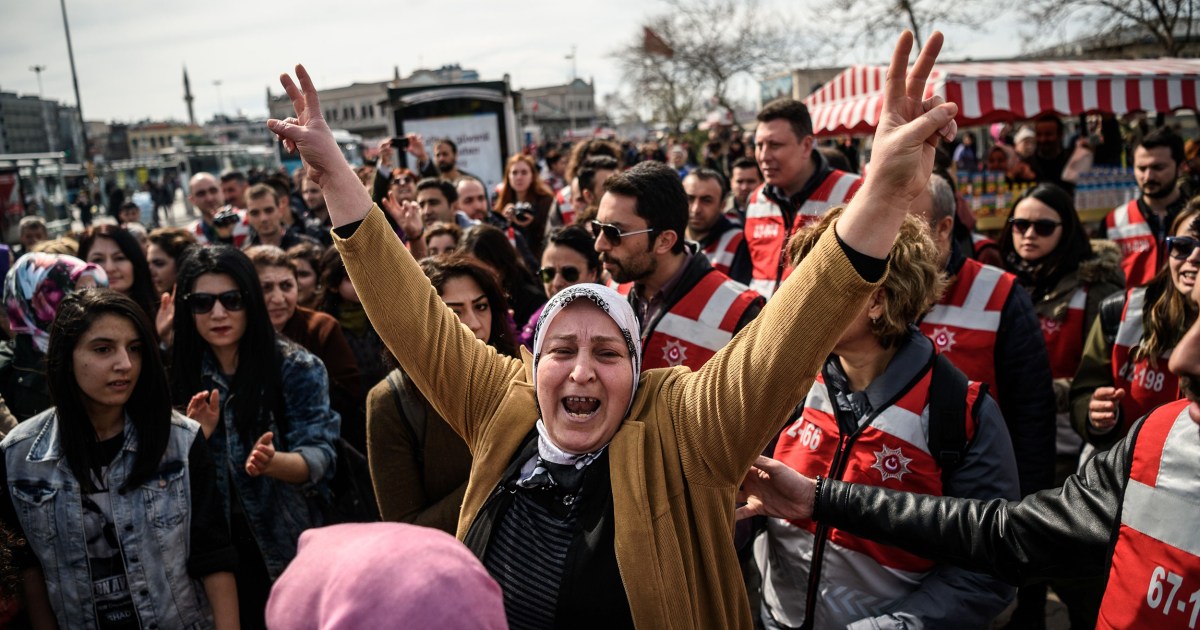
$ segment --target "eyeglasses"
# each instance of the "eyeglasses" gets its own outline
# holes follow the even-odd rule
[[[205,293],[191,293],[184,298],[193,314],[206,314],[212,311],[218,300],[226,311],[241,311],[245,306],[242,292],[237,289],[219,294]]]
[[[1053,234],[1062,223],[1047,219],[1041,219],[1035,220],[1010,218],[1008,222],[1015,233],[1024,234],[1032,227],[1038,236],[1047,237]]]
[[[395,186],[400,185],[398,186],[408,185],[414,182],[412,179],[407,177],[402,177],[391,180],[391,185]]]
[[[618,226],[611,224],[603,223],[593,219],[590,223],[591,232],[594,238],[598,238],[602,235],[614,246],[619,245],[623,237],[653,232],[656,228],[646,228],[646,229],[623,232]]]
[[[1200,246],[1200,241],[1194,238],[1186,236],[1170,236],[1165,238],[1165,243],[1170,257],[1180,260],[1186,260],[1192,255],[1197,247]]]
[[[552,267],[544,267],[538,270],[543,283],[548,284],[554,280],[557,274],[561,273],[563,279],[569,283],[574,283],[578,281],[581,273],[578,268],[570,266],[565,266],[559,269]]]

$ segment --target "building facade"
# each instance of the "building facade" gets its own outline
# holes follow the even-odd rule
[[[556,140],[570,137],[570,130],[594,129],[599,122],[595,101],[594,83],[577,78],[567,84],[520,90],[522,106],[522,122],[524,127],[539,127],[542,137],[547,140]]]

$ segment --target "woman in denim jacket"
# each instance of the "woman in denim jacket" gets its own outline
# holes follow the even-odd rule
[[[200,422],[216,463],[216,477],[239,558],[237,577],[243,627],[261,627],[270,586],[295,555],[299,537],[303,530],[323,524],[315,496],[328,492],[327,482],[333,477],[340,418],[330,407],[328,375],[320,359],[275,332],[267,312],[254,264],[238,249],[219,246],[194,250],[182,261],[177,280],[174,338],[171,372],[176,404],[191,402],[205,409],[193,416]]]
[[[5,461],[0,496],[0,520],[18,527],[37,562],[23,573],[32,623],[48,623],[51,610],[60,628],[236,628],[238,613],[233,571],[236,560],[222,512],[215,508],[216,489],[212,462],[197,423],[172,411],[165,374],[150,320],[139,305],[115,291],[97,290],[70,295],[62,304],[50,332],[48,363],[51,397],[56,406],[18,425],[0,445]]]

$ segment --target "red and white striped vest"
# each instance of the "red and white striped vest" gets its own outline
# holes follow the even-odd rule
[[[744,233],[753,263],[752,278],[750,288],[769,299],[777,289],[779,284],[791,273],[791,266],[786,258],[785,246],[791,234],[823,216],[829,209],[844,205],[858,191],[862,181],[858,175],[833,170],[803,203],[797,212],[791,226],[785,225],[784,214],[777,204],[764,193],[765,184],[752,193],[748,201]]]
[[[1154,365],[1147,359],[1131,362],[1132,351],[1141,343],[1144,330],[1143,314],[1145,305],[1145,288],[1137,287],[1128,292],[1121,322],[1118,328],[1112,351],[1112,372],[1114,387],[1125,389],[1126,394],[1120,402],[1122,415],[1120,429],[1122,435],[1126,433],[1132,424],[1155,407],[1180,399],[1178,377],[1169,371],[1167,363],[1170,355],[1170,350],[1163,352]],[[1172,286],[1166,290],[1175,290]]]
[[[655,322],[644,322],[642,331],[643,343],[642,369],[663,368],[684,365],[696,371],[731,340],[738,324],[745,312],[760,296],[743,285],[728,278],[725,274],[712,270]],[[623,295],[628,295],[634,283],[624,283],[616,289]]]
[[[1200,495],[1195,481],[1200,477],[1200,442],[1197,438],[1197,426],[1187,411],[1188,400],[1160,406],[1149,416],[1139,431],[1134,446],[1128,482],[1122,499],[1118,535],[1113,551],[1109,576],[1099,613],[1097,628],[1129,629],[1140,628],[1195,630],[1200,622],[1200,528],[1196,528],[1196,518],[1200,511]]]
[[[773,456],[806,476],[824,475],[833,479],[937,496],[943,493],[940,465],[929,451],[929,392],[932,370],[928,371],[891,406],[881,410],[852,436],[841,436],[829,390],[820,374],[807,394],[803,415],[780,435]],[[832,528],[824,528],[828,542],[823,555],[813,626],[820,628],[844,627],[861,619],[883,614],[895,603],[915,591],[935,564],[930,560]],[[763,594],[773,617],[788,626],[799,627],[804,620],[813,557],[817,543],[818,525],[810,519],[794,521],[772,518],[767,520],[772,549],[769,570],[764,573]],[[965,429],[969,441],[977,427],[972,413],[981,385],[972,381],[967,388]],[[833,468],[840,447],[845,465],[839,475]]]
[[[920,330],[932,339],[938,352],[945,355],[972,380],[989,384],[993,396],[997,396],[994,356],[997,333],[1001,323],[1002,310],[1015,283],[1015,276],[1002,270],[967,258],[955,279],[942,298],[920,323]]]
[[[998,249],[998,244],[992,239],[977,233],[973,232],[969,235],[971,236],[973,254],[972,258],[978,260],[979,255],[985,250],[989,248],[994,248]]]
[[[242,219],[233,227],[233,246],[239,249],[245,248],[252,231],[248,221],[248,216],[246,212],[242,210],[235,210]],[[197,243],[203,246],[212,245],[205,233],[202,224],[203,219],[197,219],[188,226],[188,230],[195,236]]]
[[[1142,214],[1135,199],[1109,213],[1106,218],[1107,236],[1121,247],[1122,255],[1121,267],[1125,274],[1127,287],[1137,287],[1148,283],[1158,271],[1158,248],[1155,236],[1145,218]]]
[[[1087,331],[1085,312],[1087,300],[1087,288],[1082,285],[1076,288],[1070,299],[1065,317],[1061,322],[1039,315],[1040,322],[1050,361],[1050,365],[1053,378],[1074,378],[1082,356],[1084,342]]]
[[[707,256],[713,268],[724,274],[729,274],[731,270],[738,248],[744,240],[744,233],[741,229],[731,228],[726,231],[717,239],[711,242],[701,250]]]

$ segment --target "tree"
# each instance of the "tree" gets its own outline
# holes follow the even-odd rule
[[[833,22],[847,25],[851,41],[858,41],[872,48],[890,42],[904,29],[911,29],[919,48],[935,28],[955,25],[978,29],[1003,12],[1004,3],[987,0],[957,0],[953,2],[942,0],[834,0]]]
[[[631,82],[634,94],[652,103],[656,116],[680,130],[683,123],[704,110],[707,98],[731,111],[736,111],[730,92],[735,79],[740,76],[756,78],[785,68],[791,60],[803,58],[803,33],[789,16],[763,11],[759,0],[666,0],[667,11],[646,21],[640,35],[629,45],[617,52],[617,57]]]
[[[1197,0],[1032,0],[1030,8],[1036,24],[1042,25],[1042,30],[1056,27],[1070,18],[1080,18],[1092,28],[1097,35],[1103,36],[1131,28],[1140,29],[1152,36],[1164,56],[1177,57],[1196,31],[1196,21],[1198,9]]]

